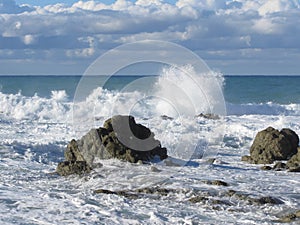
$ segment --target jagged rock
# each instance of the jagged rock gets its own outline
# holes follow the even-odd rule
[[[99,189],[94,191],[95,194],[111,194],[120,196],[125,197],[129,199],[137,199],[141,197],[138,194],[132,193],[128,191],[112,191],[104,189]]]
[[[162,147],[159,141],[154,138],[154,134],[145,126],[136,123],[134,117],[117,115],[105,121],[103,127],[96,129],[92,129],[78,141],[74,140],[74,139],[69,143],[65,152],[65,160],[71,163],[66,163],[66,173],[62,172],[61,174],[69,174],[73,171],[77,173],[72,169],[76,164],[72,162],[85,162],[88,167],[92,169],[98,166],[95,162],[98,159],[108,159],[115,158],[133,163],[136,163],[140,161],[145,162],[152,160],[156,157],[160,160],[167,159],[167,149]],[[58,174],[58,169],[63,170],[63,163],[57,170]],[[71,165],[72,168],[67,168]],[[87,170],[82,171],[86,172]]]
[[[299,146],[297,154],[293,155],[290,160],[289,159],[286,165],[289,169],[289,171],[294,172],[300,172],[299,169],[300,171],[300,148]]]
[[[162,114],[161,119],[166,120],[172,120],[175,119],[166,115],[163,115]]]
[[[277,171],[281,171],[286,169],[286,164],[282,162],[277,162],[273,167],[272,169]]]
[[[210,199],[204,196],[196,196],[191,198],[190,197],[189,202],[193,203],[197,203],[201,202],[204,203]]]
[[[300,166],[296,168],[292,168],[287,171],[289,172],[300,172]]]
[[[223,181],[219,180],[211,180],[213,181],[209,180],[206,180],[202,182],[209,185],[224,186],[229,186],[229,184]]]
[[[281,200],[271,196],[267,196],[263,197],[257,198],[252,198],[250,197],[247,199],[249,203],[254,204],[264,205],[265,204],[283,204],[283,200],[282,202]]]
[[[254,141],[250,149],[250,157],[246,156],[242,157],[242,161],[246,161],[250,163],[261,164],[270,164],[277,160],[288,160],[292,156],[297,153],[297,149],[299,142],[299,138],[297,134],[293,131],[289,129],[282,129],[280,132],[272,127],[268,127],[268,128],[264,130],[259,132],[256,136]]]
[[[272,167],[270,166],[266,166],[266,165],[259,168],[262,170],[272,170]]]
[[[276,222],[286,223],[290,223],[297,220],[297,218],[300,222],[299,218],[300,220],[300,210],[297,210],[296,212],[285,215],[280,217],[280,219]]]
[[[206,113],[206,114],[201,113],[196,116],[197,117],[202,117],[206,119],[217,120],[221,118],[218,116],[218,115],[210,113]]]
[[[87,164],[86,161],[63,161],[65,162],[60,162],[57,167],[56,171],[59,175],[64,176],[70,175],[73,174],[81,174],[88,173],[92,170],[91,169]]]

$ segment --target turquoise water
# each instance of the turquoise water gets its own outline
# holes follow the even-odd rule
[[[270,102],[280,104],[300,103],[300,76],[225,76],[223,91],[226,102],[235,104],[262,103],[268,103]],[[80,76],[0,76],[0,91],[5,94],[16,94],[20,92],[22,95],[30,97],[36,94],[41,97],[49,97],[52,90],[65,90],[70,100],[73,99],[76,88],[82,77]],[[142,77],[140,76],[114,76],[105,83],[105,88],[111,90],[119,90],[128,84]],[[95,88],[102,84],[107,78],[105,77],[88,78],[89,88],[91,89]]]
[[[248,103],[265,103],[270,102],[282,104],[300,103],[300,76],[226,76],[226,82],[224,88],[224,92],[225,98],[228,102],[233,103],[239,104]]]

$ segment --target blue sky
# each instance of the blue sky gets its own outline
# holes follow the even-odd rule
[[[173,42],[188,48],[197,54],[213,69],[226,74],[242,74],[300,75],[300,29],[299,25],[300,17],[300,0],[171,0],[167,1],[159,0],[134,0],[100,1],[96,0],[85,1],[73,0],[69,1],[49,0],[0,0],[0,75],[19,74],[82,74],[89,65],[100,55],[113,48],[124,44],[148,39]]]

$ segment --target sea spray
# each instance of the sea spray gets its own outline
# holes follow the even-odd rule
[[[161,114],[166,114],[175,117],[179,114],[185,116],[194,116],[201,113],[211,113],[221,115],[225,115],[226,113],[224,99],[222,91],[224,80],[222,74],[216,72],[202,73],[197,73],[192,65],[186,65],[180,67],[172,66],[163,68],[156,84],[156,95],[161,97],[162,100],[168,99],[168,103],[162,101],[157,104],[156,110]],[[169,102],[173,103],[171,108]],[[176,109],[174,110],[174,105]]]

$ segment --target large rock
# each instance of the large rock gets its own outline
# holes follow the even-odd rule
[[[290,129],[283,129],[279,131],[271,127],[264,130],[259,132],[256,136],[254,141],[250,149],[250,156],[246,156],[242,157],[242,160],[257,164],[268,164],[272,163],[276,160],[288,160],[292,156],[297,153],[297,149],[299,142],[299,137],[295,132]]]
[[[115,158],[133,163],[140,161],[146,162],[156,158],[160,160],[166,159],[168,157],[166,148],[162,148],[160,142],[154,138],[154,134],[145,126],[136,123],[134,117],[117,115],[107,120],[101,128],[97,129],[92,129],[79,140],[73,140],[69,143],[65,152],[65,158],[66,162],[60,163],[57,172],[62,175],[67,175],[73,172],[78,174],[77,168],[81,168],[76,164],[74,167],[74,162],[81,162],[80,165],[82,165],[82,162],[86,162],[86,166],[81,167],[87,172],[91,169],[100,165],[94,162],[98,159],[108,159]],[[64,165],[67,167],[64,170]]]

